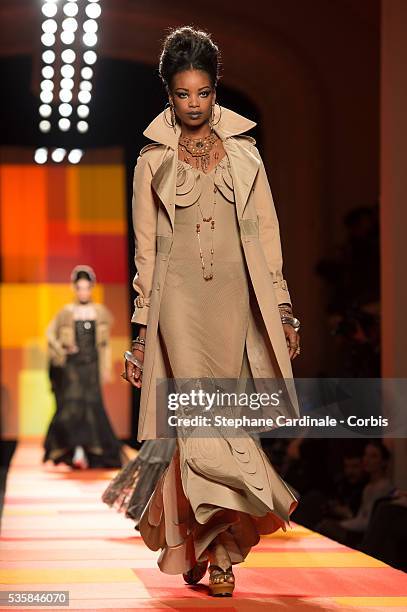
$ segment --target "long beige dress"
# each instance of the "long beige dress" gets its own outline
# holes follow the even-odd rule
[[[206,377],[244,380],[251,375],[245,346],[250,306],[253,295],[242,249],[236,211],[232,177],[226,155],[211,172],[206,174],[182,161],[178,161],[174,240],[161,302],[159,329],[174,379],[184,379]],[[261,534],[271,533],[281,528],[285,531],[290,515],[298,504],[295,494],[272,467],[256,438],[242,431],[240,437],[212,435],[210,428],[203,434],[179,436],[172,461],[161,477],[140,519],[140,533],[148,547],[153,550],[161,550],[157,564],[164,573],[173,574],[186,572],[197,562],[207,558],[207,546],[218,535],[227,549],[233,564],[243,561],[252,547],[258,543]],[[206,275],[210,270],[212,238],[210,223],[201,220],[213,215],[215,219],[213,279],[206,281],[203,277],[195,223],[200,222],[200,236]],[[227,311],[228,317],[218,315]]]

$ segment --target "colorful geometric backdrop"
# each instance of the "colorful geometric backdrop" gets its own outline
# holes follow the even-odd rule
[[[1,389],[1,433],[4,438],[30,438],[43,436],[55,407],[49,383],[45,330],[50,320],[60,308],[74,297],[69,278],[72,267],[81,263],[92,265],[98,277],[93,299],[104,304],[112,311],[115,321],[112,331],[112,344],[115,380],[103,387],[106,407],[117,435],[127,437],[129,433],[130,399],[128,388],[119,376],[122,369],[122,354],[129,341],[127,226],[126,217],[125,168],[116,154],[98,151],[97,161],[71,165],[39,165],[28,163],[15,163],[16,153],[14,148],[12,164],[3,160],[7,157],[2,150],[0,169],[1,281],[0,287]],[[27,157],[24,150],[20,158]]]

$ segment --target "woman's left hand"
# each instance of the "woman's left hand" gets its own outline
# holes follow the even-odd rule
[[[295,359],[300,353],[296,350],[300,348],[300,336],[298,332],[296,332],[293,326],[287,323],[284,323],[283,327],[286,339],[290,357],[291,360]]]

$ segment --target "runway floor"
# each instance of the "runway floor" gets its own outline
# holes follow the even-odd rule
[[[161,573],[156,564],[157,553],[147,549],[132,522],[101,502],[100,497],[108,482],[117,473],[113,470],[64,471],[41,465],[42,448],[37,444],[20,443],[14,455],[8,476],[0,542],[2,590],[64,590],[70,593],[69,610],[152,610],[156,612],[175,610],[190,612],[209,608],[218,612],[324,612],[334,610],[384,611],[393,610],[407,610],[407,575],[371,557],[348,548],[293,523],[293,529],[262,538],[243,564],[234,567],[237,585],[233,598],[212,598],[207,595],[207,577],[198,588],[185,585],[181,576],[171,576]],[[25,609],[22,605],[12,608],[0,603],[0,609]],[[47,606],[47,610],[63,608]]]

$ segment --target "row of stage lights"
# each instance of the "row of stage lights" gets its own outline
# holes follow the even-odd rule
[[[78,164],[81,160],[84,152],[80,149],[73,149],[69,152],[63,148],[55,148],[50,155],[51,160],[56,163],[62,163],[65,159],[69,162],[73,164]],[[48,149],[44,147],[39,147],[41,148],[36,149],[34,156],[34,161],[38,164],[46,164],[49,160]]]
[[[92,96],[92,79],[94,72],[93,67],[97,60],[97,53],[92,49],[97,43],[98,19],[101,13],[100,0],[67,0],[63,3],[58,0],[44,0],[42,7],[43,17],[41,43],[46,48],[42,54],[42,78],[40,86],[39,130],[46,135],[52,128],[51,120],[53,112],[58,111],[57,125],[60,132],[68,132],[75,123],[77,132],[82,135],[88,131],[89,106]],[[82,17],[82,41],[83,49],[82,56],[73,48],[80,24],[78,17],[80,9],[85,13]],[[78,90],[75,94],[77,101],[76,110],[74,97],[75,75],[80,72]],[[41,147],[34,157],[45,158]],[[59,36],[60,44],[57,40],[59,24],[61,28]],[[55,90],[59,83],[58,96]],[[76,159],[76,153],[72,156]]]

